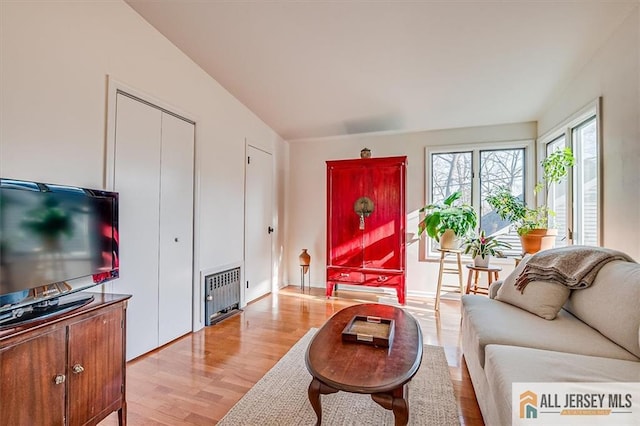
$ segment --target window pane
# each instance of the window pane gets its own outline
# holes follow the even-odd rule
[[[555,245],[557,247],[565,246],[568,244],[567,231],[568,227],[567,220],[567,193],[568,185],[565,180],[561,183],[551,185],[547,199],[547,207],[556,214],[550,214],[549,219],[549,227],[558,229],[558,234]],[[559,149],[564,149],[565,145],[565,136],[563,135],[548,143],[546,147],[546,156]]]
[[[596,120],[595,116],[573,129],[574,151],[576,158],[576,166],[575,181],[576,187],[574,215],[574,238],[575,244],[598,246],[598,150]]]
[[[457,191],[462,191],[462,196],[457,202],[462,202],[467,204],[471,204],[472,184],[472,152],[457,152],[453,153],[440,153],[431,155],[431,168],[432,172],[431,185],[432,203],[440,203],[445,200],[448,196]],[[434,239],[430,241],[430,251],[434,253],[438,245]]]
[[[525,174],[525,151],[522,147],[518,149],[490,150],[480,151],[480,227],[487,235],[502,234],[501,240],[513,245],[511,250],[504,250],[505,254],[512,255],[520,255],[522,251],[519,237],[509,222],[501,219],[485,200],[494,188],[501,187],[509,187],[512,193],[524,200]]]
[[[458,153],[446,153],[432,154],[431,160],[431,168],[432,172],[431,187],[432,200],[435,204],[441,202],[454,192],[461,191],[462,193],[461,201],[471,205],[472,162],[472,152],[460,152]]]

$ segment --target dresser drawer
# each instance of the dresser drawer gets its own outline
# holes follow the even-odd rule
[[[398,285],[402,283],[402,276],[396,275],[392,275],[380,273],[373,274],[367,273],[365,276],[364,284],[368,286],[394,286]]]
[[[343,271],[338,270],[334,271],[328,271],[328,280],[331,281],[346,283],[362,284],[365,280],[365,274],[355,271]]]

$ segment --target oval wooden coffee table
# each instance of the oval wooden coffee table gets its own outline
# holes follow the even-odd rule
[[[413,378],[421,364],[423,347],[421,329],[416,320],[403,310],[392,306],[376,304],[362,304],[346,308],[334,314],[316,334],[309,345],[306,355],[306,366],[313,377],[308,390],[309,399],[317,417],[317,425],[321,424],[322,412],[320,395],[334,393],[340,391],[365,394],[370,394],[373,400],[386,409],[393,411],[396,425],[406,425],[408,421],[407,383]],[[393,340],[390,348],[376,347],[358,342],[342,342],[342,332],[354,315],[373,316],[395,320],[395,331]]]

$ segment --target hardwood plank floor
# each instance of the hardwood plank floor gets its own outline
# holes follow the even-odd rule
[[[128,425],[214,425],[311,327],[320,327],[332,314],[345,307],[357,303],[384,302],[386,296],[362,292],[339,291],[336,298],[328,299],[324,298],[324,289],[314,288],[303,293],[297,286],[288,286],[276,295],[268,295],[248,305],[241,313],[195,333],[191,333],[161,348],[127,363],[127,378]],[[460,300],[441,299],[440,314],[433,311],[434,300],[408,297],[406,307],[418,320],[422,328],[425,344],[444,346],[451,377],[458,404],[460,422],[464,425],[484,425],[460,347]],[[115,412],[100,424],[105,426],[118,424]]]

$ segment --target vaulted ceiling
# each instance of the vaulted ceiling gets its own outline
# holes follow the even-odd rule
[[[531,1],[304,1],[225,1],[187,0],[167,1],[125,0],[145,19],[286,140],[383,131],[400,132],[497,124],[537,120],[542,111],[638,4],[638,0],[604,1]]]

